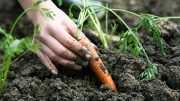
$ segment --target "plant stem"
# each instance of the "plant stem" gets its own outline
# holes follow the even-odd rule
[[[101,30],[101,26],[99,21],[93,9],[91,8],[86,0],[83,0],[84,6],[83,10],[84,9],[87,11],[88,15],[93,23],[93,24],[95,28],[102,43],[104,47],[104,48],[108,48],[108,45],[106,40],[104,36],[104,34]]]
[[[103,10],[97,10],[93,11],[91,13],[87,14],[85,18],[84,18],[82,22],[85,22],[90,16],[91,15],[95,13],[101,11],[105,11]]]
[[[105,23],[106,34],[108,34],[108,10],[106,10]],[[106,7],[108,7],[108,4],[106,4]]]
[[[17,24],[22,17],[23,16],[25,15],[28,10],[32,9],[33,8],[28,8],[24,10],[17,18],[13,24],[13,25],[10,30],[10,34],[12,34]]]
[[[95,28],[97,31],[101,41],[104,47],[107,49],[108,47],[106,40],[102,31],[101,30],[100,24],[96,17],[94,19],[92,15],[90,15],[90,17],[92,21],[94,24]],[[89,9],[88,11],[89,15],[91,13]]]
[[[3,62],[2,67],[0,73],[0,94],[2,95],[3,90],[6,79],[9,69],[12,58],[12,56],[7,54],[7,52],[5,52],[5,54],[3,58]]]
[[[172,16],[170,17],[160,17],[160,19],[180,19],[180,16]]]
[[[121,9],[114,9],[108,8],[114,11],[119,11],[123,12],[128,13],[137,17],[141,19],[143,18],[138,14],[127,10]]]
[[[110,10],[111,9],[113,11],[118,11],[128,13],[137,17],[141,19],[143,18],[138,14],[127,10],[121,9],[117,9],[106,7],[106,9]],[[93,7],[94,6],[104,8],[104,6],[98,5],[90,5],[86,7]]]
[[[151,62],[143,47],[139,40],[138,41],[137,37],[132,31],[123,19],[119,16],[111,9],[107,7],[96,5],[90,5],[92,6],[96,6],[101,7],[109,11],[115,15],[126,27],[136,39],[136,40],[141,48],[142,48],[142,50],[148,63],[149,64],[153,63]],[[133,13],[129,12],[130,11],[122,10],[130,13],[133,14]],[[134,16],[135,15],[136,15],[141,18],[140,16],[134,13]]]
[[[24,52],[19,56],[10,63],[11,64],[12,64],[22,57],[23,56],[28,52],[28,50]]]

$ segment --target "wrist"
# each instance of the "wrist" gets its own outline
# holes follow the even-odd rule
[[[58,8],[56,6],[51,0],[46,0],[48,1],[45,1],[39,4],[38,6],[27,11],[27,14],[31,21],[35,24],[38,20],[40,18],[42,18],[42,16],[40,12],[40,9],[43,8],[47,8],[53,11]],[[35,0],[18,0],[21,5],[24,9],[25,10],[29,8],[27,7],[29,7],[35,2],[37,1]]]
[[[38,19],[43,17],[41,13],[40,14],[40,9],[43,8],[47,8],[51,10],[51,11],[55,11],[57,8],[55,4],[50,0],[43,2],[40,4],[39,5],[39,6],[28,11],[27,14],[31,21],[34,23],[38,21]]]

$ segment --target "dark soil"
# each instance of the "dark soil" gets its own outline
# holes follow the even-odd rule
[[[146,50],[151,59],[158,65],[158,74],[155,79],[148,81],[141,81],[138,75],[146,69],[147,64],[143,56],[135,56],[127,52],[125,53],[117,53],[116,45],[111,47],[111,50],[107,50],[100,48],[98,50],[101,58],[111,74],[115,82],[120,93],[116,93],[111,91],[106,85],[101,84],[101,83],[94,74],[89,68],[83,68],[83,70],[78,71],[61,68],[62,67],[57,65],[59,67],[59,75],[53,76],[40,62],[38,58],[34,55],[30,53],[27,54],[17,61],[11,65],[10,71],[8,77],[4,94],[1,100],[6,101],[101,101],[156,101],[180,101],[180,27],[178,24],[168,21],[163,21],[158,24],[162,31],[163,41],[165,45],[166,49],[165,50],[166,56],[161,56],[151,36],[151,33],[144,33],[142,30],[142,33],[138,35],[142,38],[141,42],[143,43]],[[12,25],[12,22],[15,18],[17,14],[13,15],[12,10],[10,9],[4,9],[0,8],[0,24],[8,28]],[[32,26],[26,17],[25,17],[16,30],[16,34],[21,34],[21,37],[26,35],[26,34],[30,35],[32,32]],[[162,5],[161,2],[165,2],[164,0],[160,0],[160,3],[155,0],[146,0],[146,5],[152,5],[152,7],[156,7],[157,11],[153,11],[159,14],[159,10],[164,10],[166,16],[168,11],[164,9],[158,8],[154,5]],[[97,38],[88,34],[87,35],[92,42],[97,43],[99,42]],[[18,7],[15,3],[14,6],[10,5],[10,7]],[[175,0],[177,4],[177,8],[179,0]],[[137,2],[134,0],[129,0],[132,2]],[[17,13],[22,10],[17,9]],[[126,4],[126,0],[122,3]],[[142,4],[143,1],[144,0],[140,0]],[[0,54],[0,61],[2,57]],[[146,10],[145,8],[139,8]],[[151,10],[147,10],[148,13]],[[170,4],[165,4],[168,6]],[[153,2],[158,4],[151,3]]]

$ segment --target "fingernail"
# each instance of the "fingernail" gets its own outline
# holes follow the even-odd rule
[[[73,60],[76,60],[77,58],[77,56],[75,54],[73,57]]]
[[[74,69],[79,70],[83,69],[82,68],[82,66],[76,65],[75,64]]]
[[[57,71],[53,70],[52,71],[51,70],[52,74],[57,75],[58,74]]]
[[[88,61],[91,57],[91,55],[90,54],[86,54],[85,56]]]
[[[83,51],[88,51],[88,50],[84,45],[82,48]]]
[[[96,45],[92,43],[93,46],[96,50],[97,48],[97,46]]]
[[[87,54],[91,55],[91,52],[89,51],[87,51]]]

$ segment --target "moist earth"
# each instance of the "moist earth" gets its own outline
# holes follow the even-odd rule
[[[143,55],[137,56],[132,55],[128,52],[122,53],[117,52],[117,45],[115,42],[108,50],[101,48],[102,46],[98,45],[99,41],[97,37],[93,36],[86,30],[85,33],[89,39],[97,45],[99,54],[110,73],[117,86],[119,93],[112,92],[108,86],[102,84],[91,70],[87,67],[79,71],[64,68],[60,65],[56,65],[59,69],[59,74],[56,76],[52,75],[40,62],[38,58],[34,55],[30,53],[26,54],[11,65],[7,80],[5,89],[4,94],[1,99],[3,101],[180,101],[180,26],[176,23],[169,21],[162,21],[157,24],[161,29],[162,34],[163,42],[165,46],[165,51],[166,55],[162,56],[152,38],[151,33],[144,33],[144,31],[140,32],[139,36],[142,42],[147,53],[150,57],[157,65],[158,69],[158,73],[155,79],[147,81],[141,81],[139,78],[139,74],[143,72],[147,68],[147,63]],[[16,34],[22,33],[20,37],[26,36],[26,32],[29,36],[32,32],[32,26],[29,22],[25,16],[17,28]],[[12,23],[12,19],[16,19],[12,12],[12,14],[7,13],[7,11],[13,11],[10,9],[3,9],[4,12],[0,13],[0,24],[5,27],[9,28]],[[157,13],[165,9],[153,8],[157,10],[147,10],[147,12],[151,11],[151,14],[153,11]],[[148,0],[146,6],[151,5],[158,5],[149,2],[157,2],[154,0]],[[13,8],[17,4],[13,4],[8,6]],[[2,53],[0,54],[0,60],[2,60]],[[137,1],[131,0],[130,4]],[[164,0],[160,0],[159,5],[163,5],[160,3]],[[167,13],[166,9],[162,15]],[[180,1],[176,0],[175,4]],[[123,4],[127,4],[124,0]],[[16,8],[17,12],[20,10]],[[169,4],[163,4],[167,6]],[[139,8],[145,10],[145,8]],[[140,0],[141,2],[144,0]],[[2,11],[2,7],[0,10]]]

